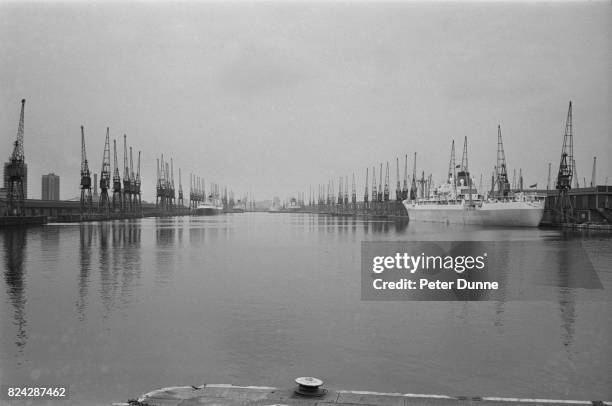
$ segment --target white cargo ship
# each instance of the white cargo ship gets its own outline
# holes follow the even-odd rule
[[[502,200],[490,199],[474,199],[470,202],[464,198],[447,200],[438,198],[432,199],[405,200],[403,203],[408,213],[409,221],[418,221],[473,225],[496,226],[537,227],[542,219],[544,211],[544,198],[540,196],[517,193],[510,198]]]
[[[462,159],[461,170],[455,174],[455,167],[454,152],[454,141],[451,153],[451,161],[449,165],[449,177],[447,182],[430,191],[420,191],[423,197],[417,198],[416,184],[413,180],[412,197],[403,201],[410,221],[417,221],[488,226],[537,227],[541,221],[544,213],[544,204],[545,196],[520,191],[512,193],[507,181],[505,157],[501,140],[501,133],[499,131],[497,176],[498,192],[491,191],[488,197],[478,193],[467,169],[467,138],[464,145],[464,155]]]

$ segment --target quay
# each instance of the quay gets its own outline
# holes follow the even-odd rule
[[[530,190],[524,190],[524,192],[541,194],[545,196],[545,211],[541,226],[547,227],[563,227],[577,229],[594,229],[612,231],[612,186],[599,185],[599,186],[571,189],[568,193],[571,209],[570,222],[560,222],[558,218],[559,210],[559,193],[556,189]],[[401,201],[393,200],[388,201],[360,202],[337,204],[316,204],[305,207],[303,211],[314,213],[343,216],[354,216],[393,217],[408,218],[408,215]],[[518,190],[514,190],[510,193],[520,192]]]
[[[309,206],[304,210],[308,212],[338,216],[362,216],[385,217],[394,217],[409,218],[406,210],[401,201],[393,200],[388,201],[374,202],[359,202],[343,204],[330,204]]]
[[[612,406],[612,402],[599,400],[570,400],[510,398],[478,396],[474,395],[456,396],[401,393],[383,393],[362,391],[326,390],[319,396],[313,397],[303,396],[295,393],[295,388],[282,389],[271,387],[243,386],[205,384],[198,386],[181,386],[162,388],[143,395],[138,399],[130,400],[126,403],[113,403],[113,406],[186,406],[204,405],[215,406],[331,406],[411,406],[415,405],[430,406],[511,406],[560,405],[571,406],[575,405]]]
[[[559,194],[557,190],[528,190],[546,196],[544,217],[540,226],[545,227],[562,227],[574,229],[591,229],[607,231],[612,231],[612,186],[599,185],[592,187],[571,189],[568,193],[571,209],[570,222],[562,222],[558,220]],[[142,213],[131,213],[111,212],[107,215],[96,213],[81,215],[80,201],[72,200],[55,201],[32,199],[25,199],[24,204],[25,216],[8,216],[0,217],[0,226],[20,226],[28,224],[44,224],[48,222],[63,222],[96,221],[134,218],[190,215],[192,213],[187,206],[176,206],[172,209],[161,210],[155,203],[142,203]],[[408,219],[408,215],[401,201],[395,200],[369,202],[349,202],[342,204],[314,204],[304,206],[298,210],[279,211],[280,213],[287,212],[297,212],[321,214],[336,216],[355,216],[395,218]],[[0,198],[0,212],[6,205],[6,201]],[[244,210],[225,210],[226,213],[234,212],[239,214]]]
[[[24,216],[0,216],[0,226],[13,226],[40,225],[49,222],[65,222],[96,221],[151,217],[156,217],[186,215],[192,214],[188,207],[176,207],[171,210],[161,210],[153,203],[142,203],[142,213],[132,213],[110,212],[108,215],[95,212],[87,214],[81,214],[81,210],[80,201],[72,200],[54,200],[24,199]],[[6,200],[0,199],[0,213],[6,206]]]

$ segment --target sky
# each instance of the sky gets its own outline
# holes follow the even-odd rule
[[[100,172],[106,128],[121,147],[124,133],[135,152],[142,150],[143,199],[154,200],[157,157],[173,158],[176,184],[181,167],[183,188],[187,192],[189,172],[232,189],[238,195],[249,192],[258,200],[279,196],[284,199],[342,176],[356,176],[358,197],[363,195],[365,168],[390,161],[392,191],[395,183],[395,159],[409,154],[409,173],[417,151],[417,169],[442,182],[447,171],[451,141],[455,139],[459,161],[464,137],[468,136],[469,166],[473,176],[488,179],[496,162],[497,124],[501,125],[508,168],[521,169],[526,183],[546,187],[549,161],[556,176],[569,100],[573,101],[574,151],[579,178],[590,181],[594,155],[597,159],[597,183],[612,182],[612,3],[608,1],[572,2],[454,2],[238,1],[185,2],[0,1],[0,128],[4,135],[0,144],[0,156],[9,157],[17,131],[21,98],[26,98],[24,149],[28,170],[28,197],[41,196],[41,175],[52,171],[60,176],[62,199],[79,195],[80,125],[85,127],[88,163],[92,172]]]

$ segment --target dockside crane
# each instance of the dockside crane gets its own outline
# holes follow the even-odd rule
[[[452,140],[451,151],[450,153],[449,164],[447,175],[447,181],[453,188],[455,199],[457,195],[456,185],[457,187],[457,178],[456,169],[457,169],[455,153],[455,145],[454,140]]]
[[[385,178],[385,182],[383,192],[383,199],[384,201],[388,201],[390,197],[390,192],[389,185],[390,181],[389,176],[389,163],[387,160],[386,167]]]
[[[185,206],[184,205],[183,193],[182,182],[181,174],[181,170],[179,167],[179,180],[178,199],[178,205],[181,207]]]
[[[344,186],[344,205],[348,205],[349,200],[348,195],[348,175],[345,175]]]
[[[169,195],[170,199],[170,204],[173,209],[176,205],[176,200],[175,185],[173,171],[173,159],[171,156],[170,163],[170,191]]]
[[[111,172],[110,159],[110,150],[109,127],[107,127],[103,154],[102,165],[100,176],[100,194],[98,206],[100,212],[108,217],[110,210],[110,201],[109,197],[108,190],[110,186]]]
[[[7,196],[7,215],[12,216],[25,216],[25,194],[24,185],[26,178],[26,167],[24,153],[24,121],[25,99],[21,99],[21,104],[20,117],[18,125],[18,129],[13,151],[8,164],[5,169],[5,177],[8,181]]]
[[[172,190],[170,180],[171,177],[170,172],[170,165],[168,162],[164,162],[163,172],[164,186],[163,192],[164,194],[164,202],[165,202],[164,206],[167,211],[171,210],[172,206],[172,199],[171,201]]]
[[[129,157],[130,171],[130,194],[131,210],[132,214],[136,212],[136,182],[133,163],[133,151],[131,145],[129,148],[129,153],[130,159]]]
[[[409,154],[405,154],[405,162],[404,175],[402,191],[402,200],[406,200],[408,197],[408,178],[407,159],[407,155]]]
[[[368,175],[369,168],[366,168],[365,188],[364,199],[364,203],[367,205],[369,199],[368,184],[369,180]]]
[[[464,139],[464,143],[462,157],[460,166],[459,171],[457,174],[457,180],[460,185],[462,180],[464,185],[468,185],[471,189],[471,183],[470,174],[468,168],[468,163],[467,140],[467,135]],[[471,190],[470,195],[471,197]]]
[[[124,164],[123,187],[123,193],[122,208],[123,212],[132,212],[131,201],[131,182],[129,168],[128,163],[127,136],[128,135],[124,134]]]
[[[570,100],[566,121],[559,167],[556,184],[556,189],[559,190],[556,207],[561,216],[561,221],[566,222],[572,215],[572,210],[571,201],[569,197],[569,191],[572,186],[572,180],[574,173],[573,142],[572,107],[572,103]]]
[[[194,186],[193,175],[191,172],[189,177],[190,181],[189,198],[189,208],[192,209],[194,208]]]
[[[495,183],[497,187],[497,197],[505,198],[509,195],[510,189],[510,184],[508,179],[507,166],[503,144],[502,136],[501,131],[501,127],[502,126],[498,125],[498,131],[497,160],[495,170]]]
[[[447,175],[447,182],[451,184],[455,184],[456,182],[456,170],[455,149],[455,145],[454,140],[452,140],[451,151],[449,161],[449,165]]]
[[[93,187],[93,193],[92,197],[94,202],[97,201],[99,201],[99,196],[98,189],[97,184],[98,186],[98,181],[97,174],[95,173],[93,173],[93,177],[94,177],[92,185]]]
[[[415,151],[414,155],[413,170],[411,186],[410,195],[410,199],[412,200],[416,200],[417,196],[417,190],[418,192],[416,181],[416,162],[417,154]]]
[[[84,126],[81,126],[82,154],[80,175],[81,175],[81,181],[80,185],[81,189],[80,204],[80,208],[81,216],[91,214],[93,208],[92,206],[91,183],[91,178],[86,155],[86,150],[84,130]]]
[[[382,161],[380,165],[379,178],[378,193],[377,197],[377,201],[382,202],[383,200],[383,192],[382,173]]]
[[[142,215],[142,208],[141,185],[141,151],[138,151],[137,171],[136,175],[135,186],[135,204],[136,208],[135,210],[138,214]]]
[[[378,197],[376,183],[376,177],[375,166],[373,166],[372,188],[372,202],[374,202],[378,201]]]
[[[399,159],[400,158],[396,157],[396,181],[397,179],[396,186],[396,200],[401,202],[402,198],[402,194],[400,178],[399,167]]]
[[[426,197],[425,190],[425,185],[426,181],[424,173],[424,171],[422,171],[422,173],[421,177],[417,182],[419,183],[420,189],[420,195],[423,199],[424,198]]]
[[[171,211],[174,207],[175,203],[175,196],[173,182],[173,171],[171,167],[172,161],[172,157],[170,163],[165,162],[165,173],[166,185],[165,189],[166,203],[167,210]]]
[[[352,178],[352,186],[351,201],[353,205],[354,206],[355,206],[357,202],[356,185],[355,178],[355,174],[353,171]]]
[[[112,206],[113,212],[118,212],[122,211],[122,188],[117,156],[116,140],[113,140],[113,153],[114,157],[113,162],[114,162],[113,183],[113,191]]]
[[[163,201],[161,176],[160,165],[160,160],[161,159],[157,158],[157,170],[156,174],[157,178],[156,187],[156,208],[160,209],[160,206]]]

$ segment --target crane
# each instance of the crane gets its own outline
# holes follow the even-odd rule
[[[170,167],[170,163],[165,162],[165,168],[164,172],[165,178],[165,187],[164,191],[166,207],[167,210],[171,210],[173,205],[173,193],[174,191],[171,183],[171,179],[172,175]]]
[[[447,176],[447,181],[453,188],[454,194],[455,198],[457,196],[456,185],[457,187],[456,170],[457,168],[455,154],[455,145],[454,140],[452,140],[451,151],[449,160],[449,164]]]
[[[127,140],[127,136],[128,135],[124,134],[124,164],[123,187],[123,197],[122,208],[123,212],[132,212],[131,201],[131,182],[128,163]]]
[[[171,156],[170,163],[170,188],[169,192],[170,204],[173,208],[176,204],[175,185],[174,181],[173,170],[173,159]]]
[[[376,177],[375,166],[373,166],[372,188],[372,202],[374,202],[378,201],[378,197],[376,183]]]
[[[122,209],[122,188],[119,170],[118,166],[117,153],[116,140],[113,140],[114,167],[113,176],[113,190],[112,207],[114,212],[121,211]]]
[[[157,158],[157,169],[156,176],[157,174],[156,191],[156,208],[160,208],[160,204],[162,201],[162,184],[161,179],[160,164],[160,160],[161,159]]]
[[[379,202],[383,201],[383,192],[382,173],[382,163],[381,161],[379,175],[378,194],[377,199]]]
[[[92,210],[91,180],[91,178],[86,155],[86,150],[84,130],[84,126],[81,126],[81,142],[82,140],[81,168],[80,173],[81,177],[81,181],[80,185],[81,189],[80,204],[80,211],[82,215],[90,214]]]
[[[399,167],[399,159],[400,158],[396,157],[396,181],[397,179],[396,186],[396,200],[401,202],[402,198],[402,194],[400,178]]]
[[[355,206],[357,202],[356,187],[355,178],[355,174],[353,171],[352,182],[352,186],[351,201],[353,205],[354,206]]]
[[[565,130],[563,138],[563,143],[559,167],[556,184],[556,189],[558,190],[557,209],[561,215],[561,221],[566,222],[571,215],[572,208],[569,196],[569,191],[572,186],[572,180],[574,173],[573,142],[572,109],[572,103],[570,100],[565,126]]]
[[[98,206],[101,213],[108,215],[110,211],[110,201],[108,191],[110,184],[111,173],[110,164],[110,150],[109,131],[109,127],[107,127],[103,154],[102,165],[100,176],[100,195],[99,202]]]
[[[368,188],[369,176],[369,172],[368,174],[369,169],[367,166],[366,170],[365,187],[364,199],[364,203],[367,205],[369,198]]]
[[[407,164],[407,154],[405,154],[405,162],[404,175],[402,193],[402,200],[406,200],[408,197],[408,188],[407,183],[408,185]]]
[[[348,205],[349,200],[348,195],[348,175],[345,175],[344,188],[344,204],[347,205]]]
[[[136,211],[138,214],[142,214],[142,210],[141,187],[141,151],[138,151],[137,170],[135,184],[135,199]]]
[[[456,170],[455,149],[455,144],[453,139],[452,141],[451,151],[450,155],[449,164],[447,175],[447,182],[453,184],[456,182]]]
[[[17,134],[12,155],[8,164],[5,168],[5,178],[8,178],[7,203],[7,214],[10,216],[21,216],[25,215],[25,194],[24,185],[26,181],[27,169],[25,162],[23,141],[24,143],[24,121],[25,99],[21,99],[21,108]]]
[[[495,169],[495,175],[497,188],[497,192],[500,197],[507,197],[510,191],[510,184],[508,178],[506,161],[501,132],[501,127],[502,126],[498,125],[498,140],[497,157],[497,161]]]
[[[136,198],[135,191],[136,193],[135,186],[136,181],[135,179],[135,175],[133,167],[133,159],[132,148],[130,145],[129,149],[130,163],[130,196],[131,208],[131,212],[135,212],[136,211],[135,202],[135,196]]]
[[[457,176],[457,181],[461,182],[462,180],[464,185],[470,185],[470,176],[468,168],[468,164],[467,141],[467,135],[464,139],[464,143],[462,157],[458,175]],[[471,197],[471,190],[470,195]]]
[[[179,167],[179,180],[178,199],[178,205],[182,207],[184,206],[183,192],[182,185],[181,173],[181,169]]]
[[[388,201],[390,196],[389,183],[389,162],[387,161],[386,165],[385,180],[383,196],[383,200],[386,201]]]
[[[417,191],[418,191],[416,183],[416,162],[417,154],[415,151],[414,155],[413,170],[411,187],[410,194],[410,199],[412,200],[416,200],[417,196]]]

